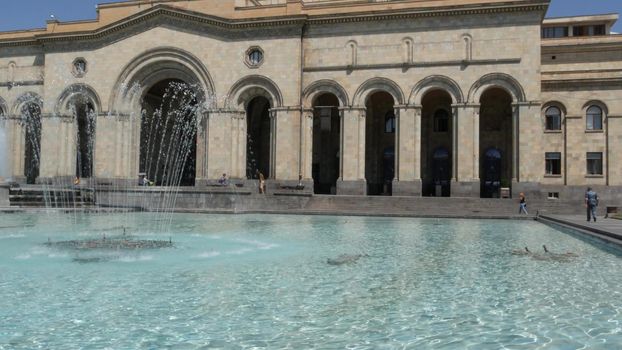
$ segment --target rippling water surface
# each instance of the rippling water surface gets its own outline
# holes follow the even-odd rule
[[[86,215],[0,215],[0,349],[100,349],[202,349],[286,348],[291,349],[616,349],[622,345],[622,290],[621,253],[616,250],[534,222],[346,217],[247,215],[176,215],[162,226],[154,214]],[[169,249],[121,252],[75,252],[45,247],[44,242],[71,239],[87,239],[122,234],[123,227],[138,239],[171,239],[176,247]],[[558,261],[510,254],[526,246],[539,253],[544,243],[554,252],[575,252],[579,257]],[[343,254],[364,255],[352,263],[332,266],[326,262]]]

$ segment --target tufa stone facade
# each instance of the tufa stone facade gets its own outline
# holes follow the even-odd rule
[[[580,198],[588,184],[611,197],[622,198],[622,36],[608,34],[618,15],[543,19],[550,0],[348,0],[221,0],[129,1],[98,6],[98,20],[77,22],[48,21],[46,29],[0,33],[0,109],[6,130],[13,179],[19,182],[50,183],[79,177],[94,184],[135,184],[139,172],[157,178],[167,171],[147,165],[145,115],[159,110],[146,102],[167,99],[162,86],[173,81],[192,85],[197,97],[192,121],[197,129],[183,168],[184,185],[207,186],[224,173],[240,186],[257,177],[257,170],[266,175],[269,189],[300,185],[325,194],[491,197],[524,193],[538,197]],[[162,150],[176,141],[158,141]],[[167,139],[166,131],[155,138]]]

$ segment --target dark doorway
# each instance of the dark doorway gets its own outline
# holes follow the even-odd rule
[[[366,104],[367,111],[366,124],[366,139],[365,174],[367,182],[367,193],[370,195],[392,195],[392,184],[395,174],[395,155],[394,157],[396,130],[396,118],[394,112],[394,99],[388,92],[376,92],[369,97]],[[392,158],[393,163],[392,167],[388,165]]]
[[[336,183],[339,176],[340,164],[340,120],[338,107],[339,102],[336,96],[332,94],[323,94],[317,98],[314,104],[313,131],[313,145],[312,174],[314,182],[314,193],[319,194],[336,194]]]
[[[483,181],[482,196],[486,198],[498,198],[499,196],[501,186],[503,158],[500,149],[492,148],[486,151],[484,155],[483,164],[484,164],[482,176]]]
[[[26,178],[27,184],[35,184],[40,172],[41,138],[41,110],[40,106],[34,103],[30,103],[22,108],[22,118],[25,135],[25,153],[24,174]]]
[[[432,90],[425,95],[422,100],[422,142],[421,140],[422,192],[423,196],[450,196],[451,192],[452,164],[452,158],[453,140],[452,136],[453,132],[453,127],[451,111],[452,98],[445,90]]]
[[[432,190],[434,191],[432,195],[438,197],[450,197],[451,166],[450,155],[448,150],[443,147],[436,149],[432,157]]]
[[[387,187],[388,195],[391,191],[392,182],[395,176],[395,150],[393,146],[389,146],[384,149],[383,154],[383,178],[384,182]]]
[[[94,144],[95,129],[96,117],[93,106],[91,102],[78,101],[73,106],[74,114],[77,124],[76,147],[76,177],[81,178],[90,178],[93,174],[93,166]]]
[[[194,186],[196,174],[196,153],[198,106],[196,89],[180,80],[174,79],[168,79],[155,84],[144,97],[143,104],[143,113],[141,125],[140,156],[140,171],[146,173],[147,178],[152,181],[158,186]]]
[[[259,171],[267,178],[271,177],[270,170],[271,138],[271,121],[269,115],[271,106],[269,100],[262,96],[253,98],[247,106],[247,178],[252,179],[258,179],[257,171]]]
[[[500,197],[500,188],[511,188],[512,170],[512,165],[510,161],[506,161],[512,156],[513,148],[512,117],[512,98],[505,90],[498,88],[492,88],[484,92],[480,100],[481,105],[480,110],[480,170],[481,196],[484,198],[495,198]]]

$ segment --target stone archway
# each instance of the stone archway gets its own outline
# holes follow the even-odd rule
[[[396,172],[396,158],[395,149],[397,144],[396,140],[397,130],[397,123],[395,111],[395,101],[393,97],[390,93],[382,91],[376,91],[369,96],[366,102],[366,109],[365,166],[365,177],[367,181],[367,194],[372,195],[391,195],[393,182]]]
[[[312,130],[313,134],[312,159],[312,177],[314,181],[314,192],[317,194],[336,194],[337,182],[339,177],[341,164],[340,160],[341,156],[341,119],[339,113],[340,102],[338,97],[331,93],[325,93],[318,96],[313,102],[313,121]]]
[[[225,109],[244,116],[244,120],[234,127],[236,134],[240,135],[237,147],[246,150],[241,157],[234,157],[232,163],[238,164],[238,168],[244,168],[247,179],[259,179],[259,171],[266,178],[275,178],[276,140],[276,121],[274,117],[274,109],[283,106],[283,99],[281,91],[273,81],[266,77],[258,75],[251,75],[241,79],[232,86],[225,101]]]
[[[77,178],[91,178],[94,174],[95,152],[95,144],[97,117],[101,109],[101,105],[99,97],[95,91],[89,86],[85,84],[74,84],[63,91],[58,100],[55,110],[55,115],[69,117],[73,122],[75,141],[70,147],[74,150],[71,154],[75,154],[75,166],[74,173]]]
[[[474,165],[479,168],[478,175],[480,182],[480,197],[500,197],[501,188],[508,188],[512,194],[512,185],[519,181],[518,157],[519,151],[519,122],[520,104],[527,102],[525,91],[517,79],[505,73],[491,73],[480,78],[469,90],[468,101],[475,105],[479,105],[479,113],[477,114],[479,121],[476,138],[479,139],[479,150],[475,156],[477,160]],[[501,156],[499,163],[503,169],[493,169],[485,168],[486,153],[490,149],[496,149]],[[492,178],[487,173],[500,174]]]
[[[23,131],[24,140],[16,140],[19,144],[19,148],[23,150],[21,158],[23,159],[23,175],[27,184],[35,184],[40,174],[41,164],[41,154],[42,110],[42,100],[40,96],[34,93],[26,93],[17,99],[14,109],[14,114],[19,116],[20,124]]]
[[[513,117],[512,96],[504,89],[494,87],[488,89],[481,95],[480,106],[480,116],[479,135],[480,143],[479,148],[481,197],[488,198],[499,198],[501,188],[511,188],[514,175],[512,156],[515,151]]]
[[[206,111],[214,107],[216,103],[214,85],[210,75],[200,59],[186,51],[171,47],[159,47],[145,52],[131,60],[117,80],[109,102],[110,115],[116,118],[115,122],[123,133],[120,142],[98,143],[98,147],[109,147],[120,156],[111,167],[116,169],[115,175],[135,180],[138,173],[147,172],[153,182],[166,186],[174,186],[176,182],[189,186],[197,183],[195,179],[207,177],[207,127],[203,122]],[[189,138],[176,148],[166,139],[182,131]],[[174,161],[169,159],[172,153],[160,155],[155,159],[155,149],[164,147],[167,153],[171,145],[171,152],[181,152]],[[164,137],[161,144],[151,142],[159,135]],[[156,129],[157,125],[167,126],[163,129]],[[173,113],[180,118],[172,118]],[[166,94],[167,88],[172,94]],[[189,151],[188,157],[183,155]]]
[[[422,196],[449,196],[451,192],[451,181],[453,174],[452,160],[454,156],[454,119],[451,94],[444,90],[434,89],[427,91],[421,101],[422,105],[421,124],[421,154]]]
[[[303,118],[303,141],[301,146],[304,157],[303,173],[307,179],[312,177],[314,185],[314,194],[336,194],[338,180],[341,176],[343,164],[342,158],[343,137],[342,132],[343,120],[340,109],[349,105],[349,98],[347,93],[336,81],[325,79],[310,84],[303,92],[304,105],[310,107],[307,111],[307,117]]]
[[[170,78],[162,80],[150,87],[146,92],[143,98],[142,107],[139,171],[158,186],[194,186],[196,178],[197,148],[197,131],[199,115],[198,97],[195,87],[179,79]]]

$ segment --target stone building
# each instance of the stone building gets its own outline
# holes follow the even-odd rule
[[[205,186],[225,173],[240,184],[256,179],[261,170],[270,185],[298,184],[300,175],[306,188],[324,194],[489,197],[525,192],[538,197],[580,196],[587,184],[611,195],[620,196],[622,181],[622,36],[609,33],[618,15],[544,19],[550,0],[142,0],[99,5],[97,20],[72,22],[48,21],[46,28],[0,33],[0,108],[7,134],[13,180],[25,183],[51,183],[80,177],[98,185],[115,184],[134,185],[140,172],[161,185]]]

